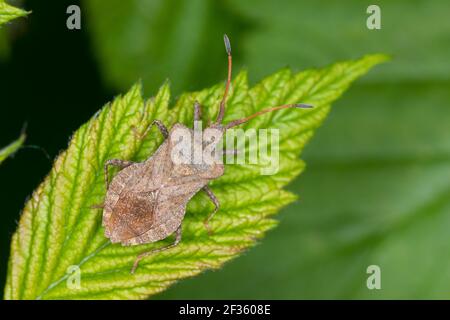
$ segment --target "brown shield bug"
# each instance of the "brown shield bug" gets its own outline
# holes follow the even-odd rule
[[[174,247],[180,243],[182,234],[181,224],[185,214],[187,204],[194,195],[201,190],[205,192],[215,205],[214,211],[209,214],[205,221],[205,226],[210,233],[208,223],[220,207],[218,200],[208,186],[208,182],[218,178],[224,174],[224,166],[221,161],[187,162],[174,161],[174,150],[187,140],[176,140],[177,132],[185,132],[194,134],[194,130],[178,123],[173,126],[170,131],[158,120],[154,120],[146,130],[145,135],[153,125],[157,126],[164,137],[164,141],[153,155],[143,162],[138,163],[116,159],[109,159],[104,166],[106,187],[107,191],[103,206],[103,219],[102,224],[105,228],[105,236],[109,238],[112,243],[120,243],[125,246],[152,243],[166,238],[175,232],[175,240],[172,244],[145,252],[138,255],[131,270],[134,274],[140,260],[149,255]],[[286,108],[310,108],[311,106],[303,104],[290,104],[269,108],[258,112],[250,116],[223,124],[226,101],[230,86],[232,69],[232,59],[230,43],[228,37],[224,35],[225,46],[228,57],[228,75],[223,97],[220,103],[217,119],[202,132],[203,137],[215,137],[206,142],[188,138],[195,148],[202,150],[208,148],[213,151],[220,145],[219,141],[227,129],[242,124],[253,118],[268,112]],[[194,121],[201,121],[201,105],[195,101],[194,106]],[[116,166],[121,169],[109,183],[108,166]]]

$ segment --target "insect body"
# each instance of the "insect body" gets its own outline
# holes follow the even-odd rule
[[[147,130],[153,125],[158,127],[165,139],[154,154],[144,162],[137,163],[116,159],[108,160],[105,164],[105,179],[107,187],[107,192],[103,208],[103,225],[105,229],[105,236],[109,238],[112,243],[120,243],[124,245],[137,245],[155,242],[166,238],[175,232],[175,240],[172,244],[140,254],[136,259],[131,271],[134,274],[140,260],[148,255],[175,247],[181,240],[181,224],[185,214],[187,204],[192,197],[201,190],[207,194],[214,204],[215,208],[205,221],[205,227],[211,232],[208,223],[219,208],[219,201],[208,186],[208,182],[222,176],[224,172],[224,165],[219,161],[183,162],[175,161],[173,156],[175,148],[179,147],[180,142],[177,138],[177,132],[183,131],[194,137],[193,130],[181,124],[175,124],[169,131],[160,121],[154,120]],[[226,34],[224,38],[228,59],[228,76],[224,95],[221,101],[218,116],[214,123],[203,131],[202,136],[207,139],[200,141],[191,139],[194,148],[215,150],[218,146],[220,139],[227,129],[241,124],[259,115],[280,109],[293,107],[302,108],[312,107],[304,104],[291,104],[274,107],[258,112],[251,116],[224,124],[222,122],[224,116],[226,100],[231,80],[232,61],[230,44]],[[108,166],[118,166],[121,170],[108,184]],[[200,121],[201,107],[199,103],[195,101],[194,108],[194,121]]]
[[[103,222],[105,229],[105,235],[114,243],[119,242],[123,245],[135,245],[154,242],[164,239],[175,232],[176,240],[174,244],[157,250],[161,251],[178,244],[181,239],[181,223],[183,219],[188,201],[200,190],[204,190],[216,206],[216,208],[204,225],[209,229],[208,221],[219,207],[217,199],[207,185],[209,181],[223,175],[224,167],[222,163],[204,164],[190,164],[173,162],[171,154],[176,142],[174,133],[179,129],[193,130],[176,123],[169,133],[158,123],[166,139],[152,156],[142,163],[134,163],[115,159],[107,161],[105,169],[105,177],[108,177],[108,166],[115,165],[123,168],[114,178],[109,186],[104,205]],[[150,253],[145,253],[139,256],[133,270],[137,267],[138,261]]]

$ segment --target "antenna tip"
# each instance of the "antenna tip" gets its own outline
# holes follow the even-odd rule
[[[230,41],[227,35],[225,33],[224,36],[224,42],[227,54],[230,55],[231,55],[231,46]]]
[[[308,104],[299,103],[297,104],[292,105],[297,108],[313,108],[313,106]]]

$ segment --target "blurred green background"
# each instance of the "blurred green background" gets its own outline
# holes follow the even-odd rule
[[[247,67],[252,83],[284,66],[299,70],[377,52],[391,54],[392,61],[375,69],[356,83],[334,107],[330,115],[302,155],[307,164],[306,172],[289,187],[301,198],[279,215],[280,224],[257,246],[222,268],[178,283],[157,298],[251,298],[296,299],[311,298],[450,298],[450,18],[450,2],[442,0],[351,1],[249,0],[243,1],[107,0],[61,1],[57,4],[28,0],[22,6],[34,12],[29,17],[13,24],[0,37],[0,101],[2,122],[0,141],[2,146],[15,137],[24,121],[29,123],[29,142],[44,147],[53,156],[66,147],[68,136],[103,104],[116,94],[124,92],[139,79],[143,80],[146,96],[150,97],[166,78],[170,79],[175,97],[183,91],[199,89],[225,79],[226,63],[221,34],[226,33],[231,37],[236,70]],[[1,216],[1,278],[3,282],[11,235],[24,200],[49,170],[50,164],[37,153],[23,151],[0,168],[2,194],[0,200],[5,206]],[[82,10],[82,31],[70,31],[65,28],[65,7],[78,2]],[[381,7],[381,30],[366,29],[367,8],[372,3]],[[368,265],[378,265],[381,269],[381,290],[368,290],[366,284]]]

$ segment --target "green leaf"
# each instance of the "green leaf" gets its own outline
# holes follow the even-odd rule
[[[0,26],[14,19],[25,16],[29,13],[21,9],[8,5],[4,0],[0,0]]]
[[[130,268],[137,254],[163,244],[159,243],[130,247],[114,246],[104,237],[101,225],[101,212],[90,208],[93,204],[101,203],[104,197],[103,165],[107,159],[115,158],[141,161],[149,157],[163,139],[155,129],[145,140],[139,139],[133,127],[139,132],[143,133],[153,119],[159,119],[169,127],[178,122],[192,124],[193,100],[197,99],[207,108],[205,117],[215,115],[224,88],[221,84],[202,91],[183,94],[173,107],[169,107],[169,84],[163,85],[156,96],[145,102],[141,95],[141,84],[136,85],[126,94],[106,106],[74,134],[67,150],[58,157],[52,170],[27,203],[12,241],[5,295],[5,299],[82,299],[86,298],[117,299],[143,298],[161,291],[177,280],[195,275],[206,269],[218,268],[224,263],[255,243],[266,231],[276,225],[273,215],[297,197],[285,190],[285,186],[303,170],[304,166],[298,155],[317,127],[322,123],[330,108],[330,104],[340,96],[354,80],[385,59],[383,55],[371,55],[358,60],[339,63],[324,69],[305,71],[295,74],[286,69],[268,77],[252,88],[248,88],[246,72],[242,72],[234,79],[226,116],[227,121],[274,104],[301,102],[314,104],[315,108],[310,110],[286,110],[254,120],[247,125],[256,128],[280,128],[280,169],[275,175],[262,176],[257,165],[227,165],[225,175],[210,184],[221,204],[221,209],[211,222],[214,234],[210,237],[201,222],[214,207],[204,194],[198,193],[189,204],[183,225],[183,239],[180,245],[170,250],[150,256],[141,262],[136,274],[130,274]],[[78,289],[70,286],[71,276],[70,271],[73,266],[80,268],[80,285]],[[164,243],[174,241],[167,238]]]
[[[448,227],[450,223],[450,114],[448,107],[450,99],[449,82],[440,84],[410,83],[387,86],[383,84],[356,84],[333,106],[334,110],[302,155],[308,165],[305,173],[288,187],[301,195],[301,201],[293,203],[281,213],[279,226],[264,239],[264,245],[257,247],[248,254],[227,265],[220,273],[207,273],[190,281],[185,281],[165,292],[161,298],[174,299],[375,299],[447,299],[450,281]],[[381,290],[369,290],[366,285],[368,275],[365,271],[369,265],[378,265],[381,269]],[[254,268],[268,263],[270,256],[270,268]],[[265,290],[260,290],[262,278]]]
[[[3,0],[0,0],[0,27],[4,24],[13,19],[27,15],[27,12],[9,5]],[[22,134],[20,137],[9,145],[0,150],[0,164],[9,156],[18,150],[23,143],[25,139],[25,134]],[[1,53],[3,45],[2,45],[4,41],[2,31],[4,30],[0,30],[0,53]]]
[[[20,137],[11,143],[7,146],[1,149],[0,150],[0,164],[13,154],[21,147],[24,142],[26,137],[24,133],[20,135]]]
[[[333,108],[324,127],[319,130],[302,155],[308,166],[305,173],[288,188],[301,196],[301,201],[293,203],[281,212],[279,226],[264,239],[264,244],[224,267],[220,273],[209,272],[181,283],[164,292],[160,298],[171,299],[310,299],[320,298],[353,299],[379,298],[384,299],[447,299],[450,286],[448,236],[450,197],[444,197],[449,188],[450,112],[450,91],[448,55],[450,44],[450,22],[446,17],[450,9],[450,2],[445,0],[380,0],[375,2],[314,0],[310,1],[284,0],[282,4],[269,0],[229,0],[229,4],[240,14],[257,23],[257,27],[246,33],[245,44],[240,50],[241,56],[251,73],[250,81],[287,64],[295,70],[309,66],[326,64],[338,59],[353,57],[375,50],[387,53],[395,58],[388,66],[376,69],[357,83]],[[381,6],[381,30],[368,30],[365,25],[367,17],[366,10],[370,3]],[[381,290],[368,290],[366,268],[374,263],[381,267]],[[405,30],[415,36],[405,37]]]

